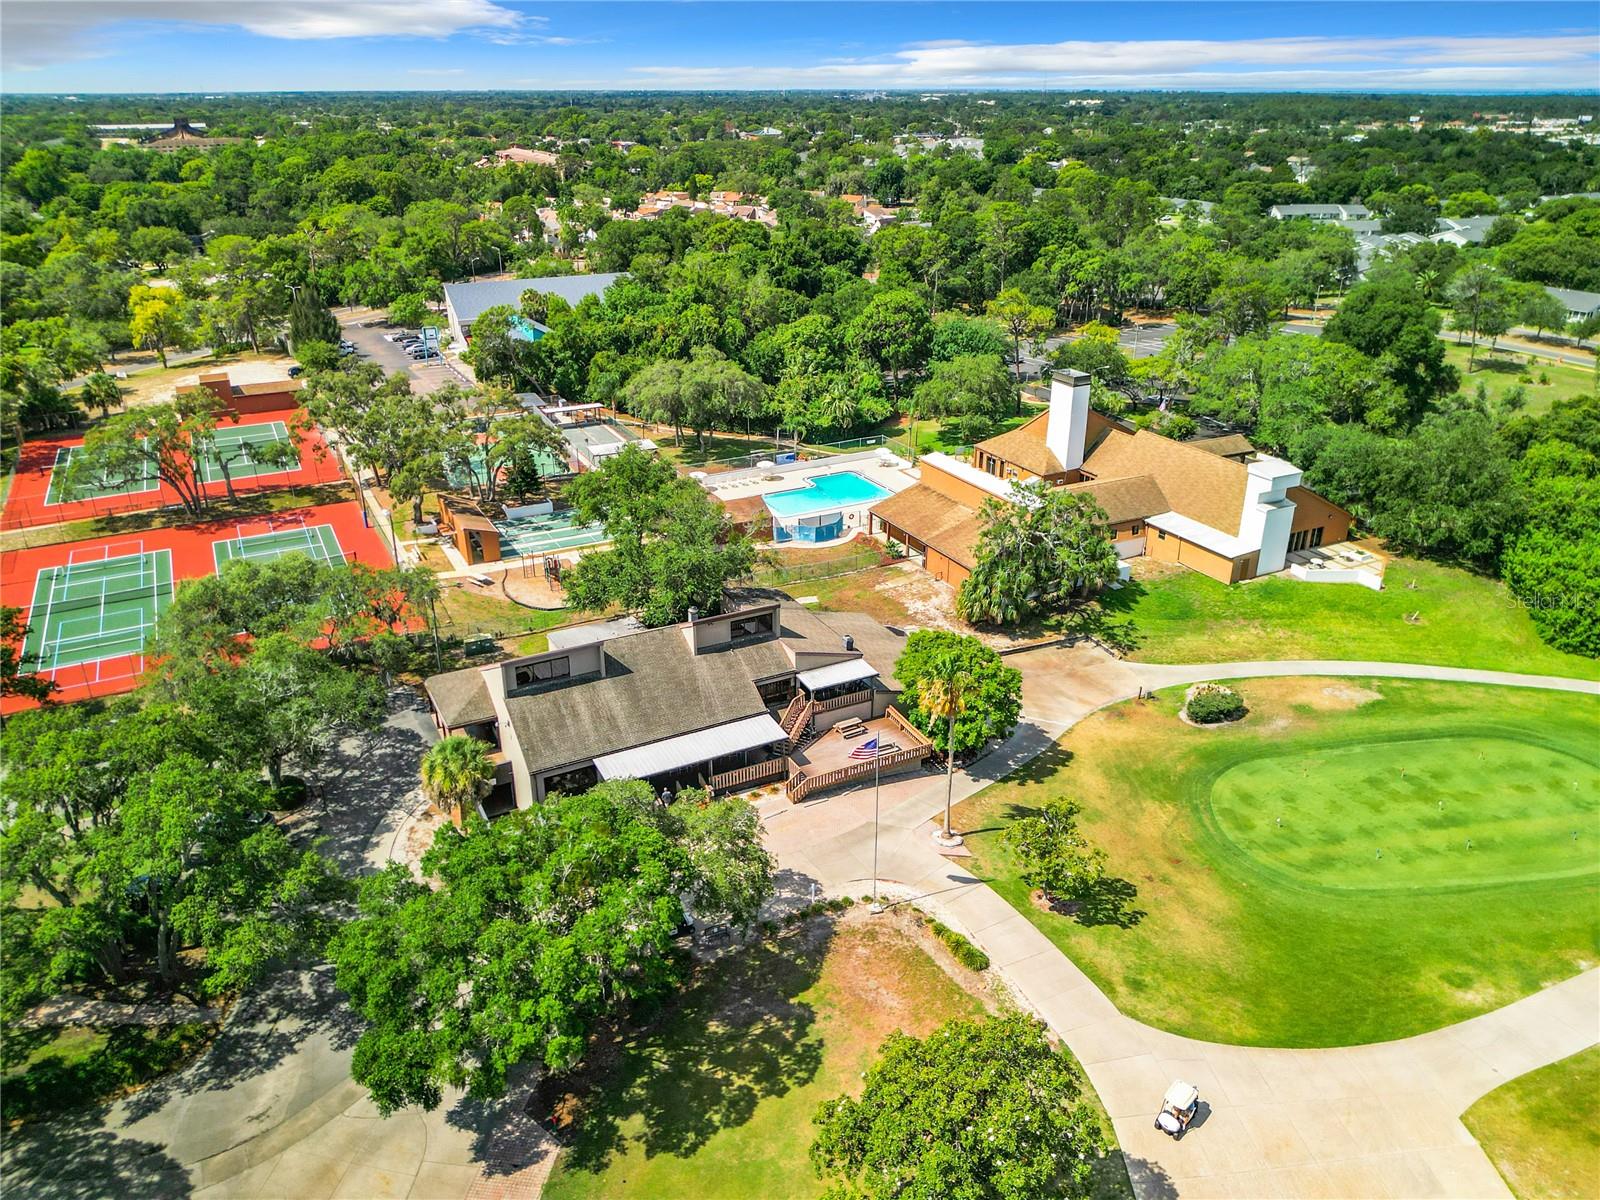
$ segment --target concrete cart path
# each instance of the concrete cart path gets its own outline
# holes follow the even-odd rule
[[[1018,994],[1074,1050],[1111,1115],[1138,1198],[1367,1196],[1504,1197],[1509,1190],[1459,1118],[1472,1101],[1506,1081],[1600,1041],[1600,971],[1589,971],[1487,1015],[1402,1041],[1350,1048],[1297,1050],[1226,1046],[1173,1035],[1123,1016],[1105,994],[1022,914],[931,844],[931,819],[944,804],[945,780],[923,773],[884,782],[877,852],[878,873],[891,895],[914,901],[972,937]],[[1024,673],[1024,723],[1009,741],[956,777],[955,799],[965,799],[1048,748],[1067,727],[1096,708],[1148,689],[1214,678],[1304,674],[1429,678],[1597,693],[1600,686],[1584,681],[1369,662],[1226,663],[1175,667],[1121,662],[1088,647],[1049,647],[1008,657]],[[768,841],[784,866],[833,894],[862,895],[871,887],[873,854],[871,786],[796,806],[769,802],[764,812]],[[1152,1127],[1160,1097],[1175,1077],[1201,1088],[1202,1116],[1180,1142]]]

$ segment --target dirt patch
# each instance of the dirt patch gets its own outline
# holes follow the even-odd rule
[[[1330,702],[1319,705],[1320,708],[1336,710],[1359,708],[1363,705],[1383,699],[1382,693],[1375,689],[1346,684],[1323,687],[1322,694]]]

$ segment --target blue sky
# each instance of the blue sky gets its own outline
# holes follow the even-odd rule
[[[1302,3],[1153,3],[1059,0],[1049,3],[721,3],[649,2],[524,3],[519,0],[6,0],[0,8],[0,49],[9,92],[173,92],[282,90],[628,88],[1202,88],[1514,91],[1600,89],[1600,11],[1594,2]]]

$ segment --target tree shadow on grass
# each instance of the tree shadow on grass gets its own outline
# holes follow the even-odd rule
[[[1122,928],[1132,928],[1142,921],[1148,912],[1135,906],[1139,891],[1133,882],[1115,875],[1107,875],[1079,895],[1070,899],[1046,899],[1036,890],[1029,895],[1035,905],[1086,927],[1112,925]],[[998,822],[973,833],[1001,831],[1021,819],[1040,815],[1041,809],[1030,805],[1013,803],[1006,805]],[[1057,766],[1063,765],[1073,757],[1070,752],[1057,750]],[[1047,779],[1050,771],[1042,770],[1042,776]]]
[[[613,1054],[600,1056],[593,1070],[565,1082],[567,1104],[576,1106],[571,1145],[563,1162],[568,1169],[600,1172],[633,1141],[648,1155],[693,1156],[716,1132],[748,1123],[760,1103],[812,1081],[821,1066],[823,1046],[812,1034],[817,1016],[810,1005],[796,998],[815,984],[832,935],[832,922],[820,917],[704,968],[697,983],[646,1027],[618,1032]],[[624,1134],[623,1123],[642,1117],[643,1131]]]

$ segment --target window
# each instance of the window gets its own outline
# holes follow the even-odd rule
[[[1141,534],[1143,530],[1143,525],[1139,522],[1134,522],[1129,530],[1130,536],[1137,536]]]
[[[792,698],[795,691],[795,682],[794,677],[790,676],[778,680],[761,683],[757,688],[764,703],[770,706],[786,705]]]
[[[1324,527],[1316,527],[1311,534],[1310,545],[1314,547],[1321,546],[1323,539]]]
[[[1165,531],[1158,528],[1157,533],[1158,540],[1166,540],[1167,535]]]
[[[730,623],[730,637],[734,639],[766,635],[773,633],[773,615],[771,611],[734,619]]]
[[[570,677],[570,658],[560,657],[514,667],[514,686],[519,688]]]

